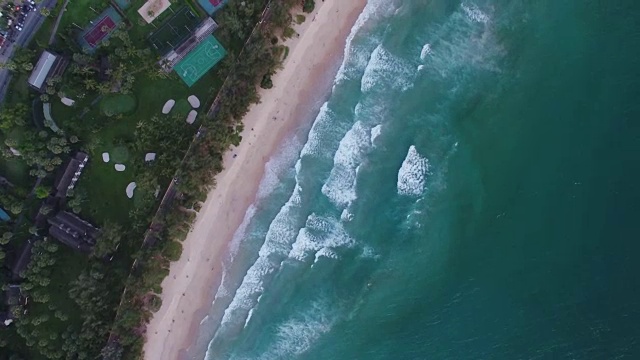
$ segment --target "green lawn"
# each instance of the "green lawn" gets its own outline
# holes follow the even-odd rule
[[[126,187],[129,182],[134,181],[134,173],[130,162],[125,162],[127,169],[122,172],[117,172],[114,167],[115,162],[103,163],[101,156],[101,152],[109,150],[110,146],[105,146],[93,153],[91,159],[78,183],[78,191],[82,191],[86,193],[89,201],[82,205],[82,212],[99,224],[109,220],[120,223],[125,227],[130,223],[129,218],[129,212],[133,207],[133,201],[126,196],[125,191]]]
[[[194,94],[202,100],[202,109],[215,93],[221,84],[221,80],[216,76],[214,70],[210,72],[190,89],[174,75],[168,79],[151,79],[140,73],[134,85],[133,93],[137,99],[137,105],[132,113],[123,115],[120,119],[103,115],[97,106],[90,106],[95,97],[78,100],[77,106],[67,107],[56,98],[52,103],[52,115],[58,125],[70,134],[77,135],[81,140],[80,147],[86,147],[86,142],[98,143],[89,153],[91,158],[78,183],[78,190],[86,192],[88,200],[82,207],[82,215],[99,224],[107,220],[116,221],[125,227],[130,224],[129,212],[135,205],[135,199],[126,198],[125,189],[130,181],[135,181],[135,169],[143,164],[144,152],[133,149],[135,130],[138,122],[153,116],[166,117],[160,111],[167,100],[172,99],[177,101],[170,115],[177,114],[185,117],[191,108],[187,101],[188,96]],[[117,172],[113,167],[117,160],[128,168],[123,172]],[[102,161],[102,152],[110,152],[111,160],[108,164]],[[111,102],[110,98],[117,99],[121,95],[109,95],[100,102]],[[91,110],[81,119],[77,118],[85,108]],[[127,156],[118,156],[122,148],[126,148]],[[176,149],[181,152],[187,149]],[[194,125],[193,132],[198,129]],[[160,179],[163,183],[168,179]],[[155,149],[144,149],[150,151]]]
[[[11,159],[0,158],[0,175],[4,176],[8,180],[15,185],[25,185],[30,184],[35,181],[34,179],[29,176],[29,169],[26,163],[20,159],[15,157]],[[26,188],[29,186],[23,186]]]
[[[117,94],[109,94],[111,95],[104,96],[100,102],[100,108],[102,113],[108,116],[112,116],[120,114],[127,114],[133,112],[136,108],[137,103],[136,99],[133,95]]]
[[[29,74],[14,74],[12,78],[10,86],[5,100],[7,105],[12,105],[20,103],[29,103],[31,96],[30,89],[27,82]]]

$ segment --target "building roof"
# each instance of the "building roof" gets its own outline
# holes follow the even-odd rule
[[[92,225],[73,214],[65,211],[61,211],[55,216],[49,219],[48,221],[50,225],[49,232],[50,235],[66,245],[82,252],[90,252],[100,233],[99,230]]]
[[[8,306],[22,305],[25,299],[22,297],[19,285],[11,284],[7,288],[4,292],[4,304]]]
[[[47,77],[57,58],[57,56],[45,50],[44,50],[41,56],[33,70],[28,80],[29,84],[38,89],[41,89]]]
[[[66,197],[68,191],[74,188],[80,176],[83,169],[88,161],[89,158],[87,154],[79,152],[72,158],[71,158],[62,174],[57,180],[55,184],[56,193],[56,197]]]
[[[42,202],[40,207],[36,210],[34,212],[35,225],[41,229],[45,228],[47,225],[47,219],[51,216],[57,211],[59,203],[61,199],[57,197],[50,195],[46,200]],[[47,208],[50,210],[46,214],[42,212],[43,208]]]
[[[29,239],[24,246],[20,249],[19,254],[14,263],[11,270],[12,272],[12,280],[18,280],[22,278],[21,274],[27,267],[31,259],[31,255],[33,246],[35,242],[31,239]]]

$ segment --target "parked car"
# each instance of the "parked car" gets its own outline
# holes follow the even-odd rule
[[[23,29],[24,28],[20,25],[16,25],[15,28],[17,31],[22,31]]]

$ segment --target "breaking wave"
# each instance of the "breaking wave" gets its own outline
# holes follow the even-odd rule
[[[338,258],[334,250],[340,247],[349,247],[354,245],[355,241],[347,232],[338,220],[330,217],[325,217],[312,213],[307,219],[305,227],[301,229],[291,250],[288,256],[299,261],[305,261],[308,257],[313,255],[317,257],[322,256],[333,258]]]
[[[377,86],[387,92],[390,86],[391,89],[406,91],[413,86],[414,70],[415,66],[402,58],[391,53],[380,44],[375,49],[371,55],[370,61],[367,65],[361,80],[361,91],[365,93],[372,92]],[[378,86],[382,83],[386,85],[383,87]]]
[[[338,149],[334,156],[334,166],[327,181],[322,188],[322,193],[326,195],[336,206],[343,207],[347,206],[356,199],[356,189],[357,169],[364,160],[370,148],[370,130],[365,127],[361,122],[356,122],[340,142]]]
[[[417,197],[423,194],[426,180],[429,170],[429,163],[427,159],[423,157],[417,152],[416,148],[412,145],[409,149],[407,154],[398,173],[397,188],[397,192],[401,195]]]

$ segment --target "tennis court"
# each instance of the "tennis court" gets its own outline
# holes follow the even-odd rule
[[[97,22],[95,26],[89,30],[89,32],[82,36],[91,47],[95,47],[111,30],[115,29],[116,25],[115,21],[108,16],[106,16]]]
[[[97,17],[94,20],[90,21],[90,25],[81,32],[77,39],[80,45],[84,48],[93,51],[96,47],[99,44],[108,38],[122,20],[120,15],[113,7],[109,6]]]
[[[205,11],[210,15],[211,15],[225,5],[228,1],[229,0],[198,0],[198,2]]]
[[[179,9],[166,21],[156,30],[151,33],[148,38],[153,48],[162,55],[164,55],[187,39],[196,28],[200,22],[200,18],[187,7],[184,6]]]
[[[186,84],[190,87],[195,83],[221,60],[226,55],[226,51],[213,35],[208,35],[200,44],[184,57],[174,68],[176,72]]]

